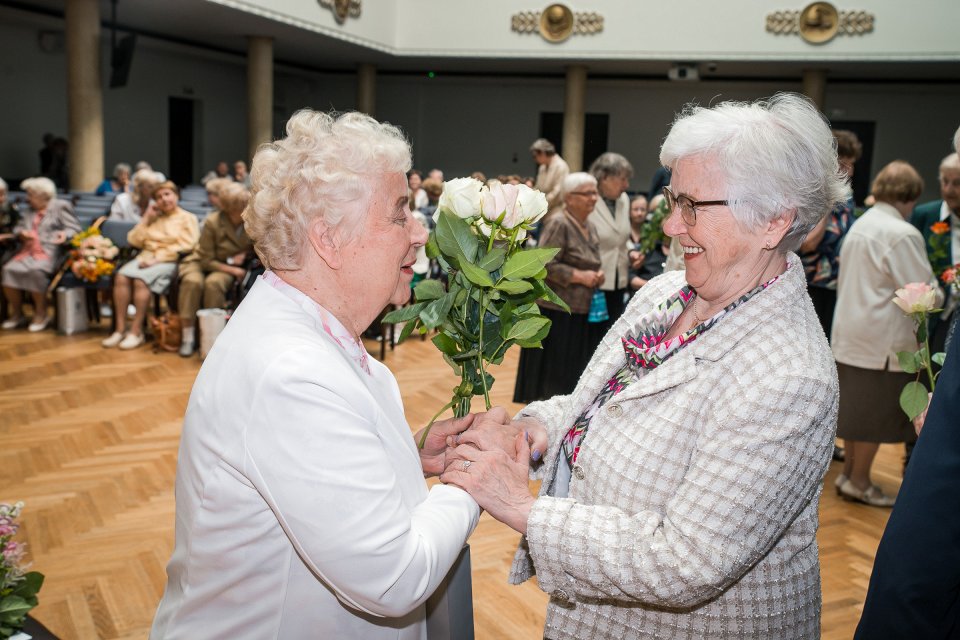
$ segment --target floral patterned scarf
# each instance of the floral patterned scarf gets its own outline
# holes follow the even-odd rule
[[[667,333],[686,307],[696,298],[696,292],[687,285],[638,321],[634,330],[621,339],[625,355],[625,364],[618,369],[576,419],[562,441],[563,454],[571,468],[577,459],[582,442],[588,430],[593,417],[606,402],[642,376],[645,372],[656,368],[712,327],[726,314],[775,282],[780,276],[775,276],[739,298],[709,319],[674,338],[666,338]]]

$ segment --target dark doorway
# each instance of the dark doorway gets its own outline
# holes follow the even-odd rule
[[[168,170],[170,179],[181,187],[194,182],[194,123],[195,103],[193,99],[169,97],[169,165]]]
[[[609,114],[595,114],[587,113],[585,117],[585,133],[583,159],[583,166],[585,171],[598,156],[607,151],[609,123]],[[540,136],[552,142],[556,147],[559,154],[563,156],[562,142],[563,112],[542,112],[540,119]]]
[[[861,206],[870,192],[872,156],[873,152],[876,122],[863,121],[838,121],[831,122],[831,128],[851,131],[856,135],[862,145],[863,152],[859,160],[855,163],[852,181],[852,186],[856,203]]]

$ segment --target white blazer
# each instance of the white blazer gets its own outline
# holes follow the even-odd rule
[[[197,378],[188,405],[180,447],[176,487],[176,546],[167,569],[168,581],[150,638],[310,638],[425,639],[425,602],[447,573],[479,518],[479,506],[462,490],[442,484],[427,491],[416,446],[405,418],[396,380],[384,365],[372,360],[370,377],[324,332],[314,313],[261,280],[257,282],[214,345]]]
[[[616,202],[615,210],[612,215],[603,199],[598,199],[594,210],[587,219],[596,227],[599,243],[602,268],[606,279],[599,289],[606,291],[625,289],[628,283],[629,263],[627,245],[631,230],[629,212],[630,207],[629,196],[623,192]]]

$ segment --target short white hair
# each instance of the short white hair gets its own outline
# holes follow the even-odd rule
[[[561,185],[561,197],[564,197],[570,193],[578,189],[585,184],[589,184],[595,187],[597,186],[597,179],[591,174],[584,172],[574,172],[568,174],[564,179]]]
[[[6,182],[1,177],[0,179],[0,192],[4,192],[4,193],[8,192],[8,186]]]
[[[44,196],[49,200],[56,198],[56,185],[50,178],[44,177],[33,177],[25,179],[21,182],[20,186],[22,190],[31,194],[35,194]]]
[[[770,98],[753,102],[725,102],[709,108],[689,104],[677,118],[661,149],[660,162],[673,170],[681,159],[691,157],[705,158],[715,163],[723,174],[727,192],[709,195],[730,200],[730,209],[739,223],[747,227],[756,228],[789,211],[797,211],[792,224],[779,247],[781,251],[795,250],[821,218],[850,197],[851,190],[839,166],[835,139],[825,119],[809,99],[797,94],[779,93]]]
[[[952,153],[944,157],[939,166],[939,173],[941,177],[945,171],[960,171],[960,154],[956,153]]]
[[[244,213],[245,227],[264,266],[270,269],[296,269],[300,267],[302,249],[311,223],[319,217],[330,228],[336,228],[346,221],[342,234],[347,238],[356,230],[367,211],[374,182],[386,174],[407,172],[411,167],[411,151],[409,143],[398,128],[361,113],[330,114],[304,109],[295,113],[286,124],[286,138],[261,146],[253,159],[251,172],[252,198]]]

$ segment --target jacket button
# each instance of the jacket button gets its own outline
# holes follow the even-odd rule
[[[563,602],[567,602],[570,598],[568,593],[562,589],[557,589],[551,594],[553,598],[559,601]]]
[[[582,467],[578,464],[574,465],[572,470],[575,477],[579,480],[583,480],[585,476],[585,473]]]
[[[608,407],[607,411],[610,416],[614,418],[618,418],[622,416],[623,412],[622,406],[618,404],[613,404]]]

